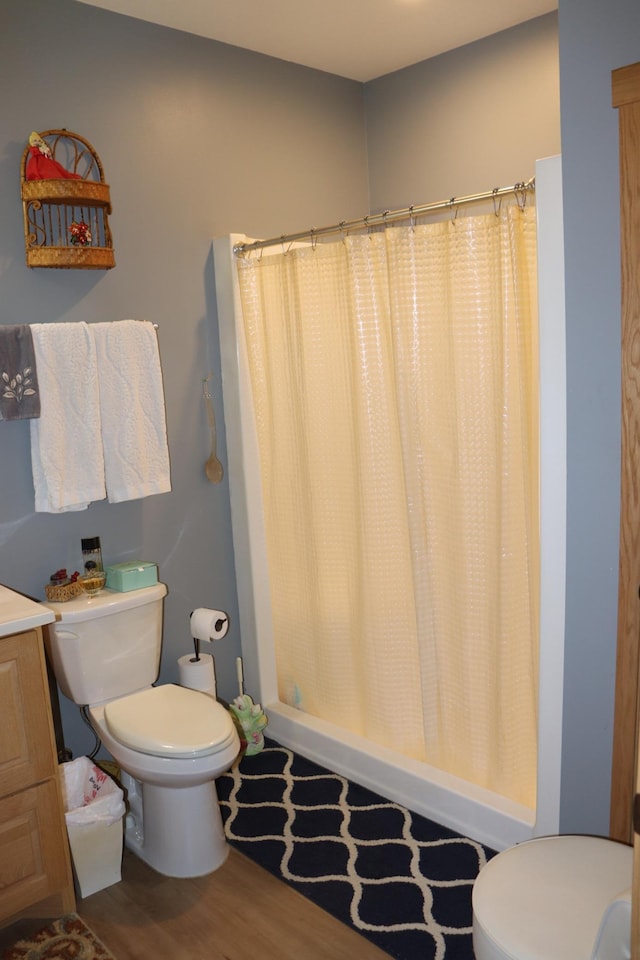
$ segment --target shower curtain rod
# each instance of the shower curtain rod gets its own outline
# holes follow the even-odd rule
[[[284,234],[278,237],[237,244],[233,248],[234,254],[241,256],[248,252],[280,244],[291,243],[301,240],[315,241],[318,237],[347,232],[352,229],[362,229],[392,223],[400,220],[416,218],[438,210],[455,209],[461,205],[496,199],[514,193],[523,206],[526,201],[526,194],[535,190],[535,177],[530,180],[516,183],[511,186],[495,188],[489,191],[416,206],[375,214],[317,229],[313,228],[294,234]]]

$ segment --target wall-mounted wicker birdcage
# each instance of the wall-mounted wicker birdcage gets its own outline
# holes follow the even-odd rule
[[[45,131],[31,137],[42,142],[40,152],[30,143],[24,150],[21,163],[21,195],[23,203],[24,228],[27,266],[33,267],[95,269],[110,269],[116,265],[108,219],[111,209],[109,185],[105,183],[101,161],[91,144],[81,136],[63,129]],[[45,164],[38,169],[37,164],[43,157]]]

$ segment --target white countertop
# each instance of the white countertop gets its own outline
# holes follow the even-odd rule
[[[55,621],[55,613],[45,605],[32,600],[0,584],[0,637],[7,636]]]

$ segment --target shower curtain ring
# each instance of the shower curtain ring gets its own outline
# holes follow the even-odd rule
[[[317,242],[317,237],[315,234],[315,228],[312,227],[310,230],[310,237],[312,250],[314,251],[316,250]]]
[[[526,182],[519,182],[514,185],[514,191],[517,204],[522,213],[524,211],[526,206],[527,194]]]
[[[409,217],[409,222],[411,231],[414,232],[415,230],[414,206],[413,204],[408,207]]]
[[[457,218],[458,212],[458,207],[456,204],[456,197],[451,197],[449,202],[449,206],[452,212],[451,222],[454,223]]]
[[[493,196],[493,201],[494,215],[498,218],[501,211],[501,204],[502,200],[498,196],[499,191],[500,187],[495,187],[492,192]]]

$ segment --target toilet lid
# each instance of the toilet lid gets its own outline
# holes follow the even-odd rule
[[[233,740],[235,727],[227,710],[209,695],[173,684],[155,686],[108,703],[104,711],[105,721],[111,734],[123,745],[146,754],[179,758],[192,758],[217,752],[226,748]]]
[[[587,960],[593,956],[592,951],[604,913],[615,898],[631,884],[633,848],[604,838],[589,836],[564,835],[529,840],[499,853],[482,868],[475,882],[472,895],[473,909],[474,951],[478,960]],[[629,956],[621,939],[616,957]],[[626,945],[628,951],[630,919],[627,924]],[[601,952],[596,956],[603,958],[610,955]]]

